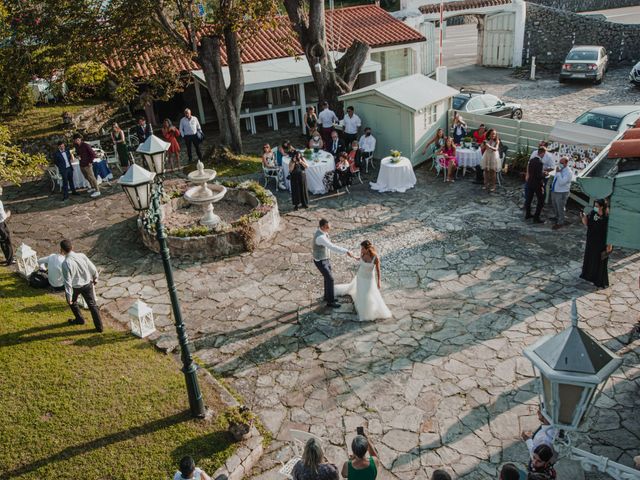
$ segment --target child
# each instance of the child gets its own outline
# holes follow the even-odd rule
[[[211,480],[211,477],[199,468],[196,467],[193,458],[189,456],[185,456],[180,460],[179,469],[174,476],[174,480]]]

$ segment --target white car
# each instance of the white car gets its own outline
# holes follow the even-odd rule
[[[629,77],[630,82],[636,85],[636,86],[640,86],[640,62],[638,62],[631,70]]]

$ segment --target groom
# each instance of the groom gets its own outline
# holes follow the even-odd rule
[[[329,260],[331,250],[337,253],[346,254],[350,257],[354,256],[346,249],[335,245],[330,241],[328,233],[330,229],[329,221],[323,218],[319,222],[319,229],[315,232],[312,244],[312,248],[314,263],[324,278],[324,299],[329,307],[337,308],[341,305],[335,301],[334,292],[334,281],[331,269],[330,258]]]

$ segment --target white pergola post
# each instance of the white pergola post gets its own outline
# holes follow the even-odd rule
[[[304,83],[299,83],[298,86],[299,91],[300,111],[301,124],[302,134],[306,133],[305,130],[304,119],[304,115],[306,112],[306,99],[305,92]]]
[[[526,12],[526,6],[524,0],[514,0],[513,5],[515,12],[515,19],[513,53],[513,67],[518,67],[522,66],[522,62],[524,43]]]
[[[199,116],[199,120],[202,125],[206,124],[206,120],[204,111],[203,106],[200,85],[199,81],[195,78],[194,79],[195,87],[195,91]]]

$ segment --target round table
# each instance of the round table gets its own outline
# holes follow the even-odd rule
[[[407,190],[414,187],[416,183],[416,177],[411,163],[409,159],[405,157],[400,157],[399,163],[391,163],[392,157],[384,157],[381,161],[378,177],[376,183],[370,182],[371,189],[381,192],[398,192],[403,193]]]
[[[325,151],[321,150],[312,155],[311,159],[304,158],[309,166],[305,171],[308,191],[313,194],[323,194],[327,193],[323,180],[326,173],[335,170],[335,161],[333,155]],[[288,190],[290,190],[290,181],[287,177],[289,176],[289,167],[290,159],[287,155],[282,158],[282,167],[285,180],[285,184]]]
[[[104,181],[109,181],[113,179],[113,176],[106,161],[99,158],[96,158],[93,162],[93,169],[94,175],[98,184],[102,183]],[[73,170],[73,176],[74,186],[77,188],[89,188],[90,184],[85,178],[80,169],[79,161],[75,161],[71,163]]]
[[[482,153],[480,149],[466,148],[459,147],[461,148],[456,148],[456,157],[459,169],[462,166],[466,172],[466,167],[470,168],[474,168],[480,165],[482,158]]]

